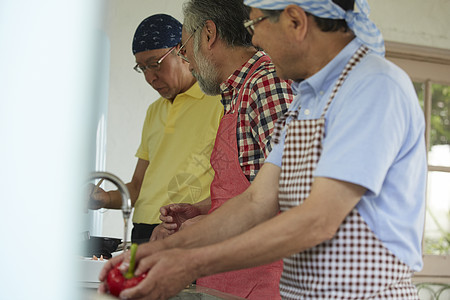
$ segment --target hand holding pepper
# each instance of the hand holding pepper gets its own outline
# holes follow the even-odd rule
[[[107,276],[107,286],[110,293],[111,294],[117,297],[119,296],[122,290],[136,286],[140,282],[146,277],[147,273],[144,273],[139,276],[134,277],[135,263],[135,257],[138,245],[133,243],[130,250],[131,255],[129,267],[127,273],[123,274],[119,269],[121,263],[117,264],[112,270],[110,270]]]

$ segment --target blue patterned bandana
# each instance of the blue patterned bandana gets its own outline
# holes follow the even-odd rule
[[[174,18],[165,14],[156,14],[145,19],[141,22],[136,30],[133,40],[132,47],[133,54],[145,51],[156,49],[170,48],[177,45],[181,40],[182,28],[182,24]]]
[[[245,5],[261,9],[274,10],[281,10],[291,4],[297,5],[307,12],[320,18],[337,19],[344,19],[349,27],[354,33],[358,39],[376,53],[383,56],[385,52],[384,41],[380,31],[372,21],[368,17],[370,10],[367,0],[355,0],[359,12],[349,11],[344,11],[341,7],[330,0],[244,0]]]

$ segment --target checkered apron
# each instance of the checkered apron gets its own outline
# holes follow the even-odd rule
[[[332,239],[306,251],[295,254],[288,258],[284,259],[284,267],[282,277],[280,281],[280,292],[283,299],[419,299],[417,291],[411,281],[412,271],[388,250],[369,228],[355,207],[345,219]],[[325,115],[333,99],[349,73],[353,68],[366,54],[368,49],[363,45],[352,57],[341,74],[336,84],[320,118],[313,120],[297,120],[298,110],[289,112],[277,125],[274,132],[273,139],[277,142],[288,117],[293,117],[287,128],[279,188],[279,202],[281,210],[284,211],[302,204],[309,194],[313,180],[313,174],[322,151],[321,145],[324,135]]]

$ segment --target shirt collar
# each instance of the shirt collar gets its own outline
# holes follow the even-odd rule
[[[242,85],[243,84],[246,77],[251,68],[257,60],[259,60],[262,56],[267,55],[262,51],[257,51],[250,59],[239,68],[234,71],[225,81],[221,83],[220,88],[222,94],[226,93],[233,89],[239,89]]]
[[[312,89],[317,96],[321,91],[326,92],[331,85],[333,85],[348,62],[352,56],[357,50],[361,45],[361,44],[357,39],[353,39],[344,49],[340,51],[336,57],[332,59],[329,63],[318,72],[312,76],[300,82],[296,82],[292,84],[292,88],[295,94],[299,94],[308,89]]]
[[[190,98],[199,99],[199,100],[203,98],[205,95],[202,91],[198,83],[199,82],[195,82],[188,90],[184,92],[177,95],[174,100],[178,98],[184,97],[186,94],[186,97]]]

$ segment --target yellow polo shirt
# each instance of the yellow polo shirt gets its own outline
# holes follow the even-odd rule
[[[146,171],[139,196],[135,204],[135,209],[132,223],[159,224],[159,207],[172,203],[196,203],[208,197],[210,184],[214,176],[210,163],[210,157],[217,131],[224,109],[219,96],[208,96],[203,93],[196,82],[187,92],[178,95],[172,103],[168,99],[160,98],[149,106],[143,128],[141,143],[135,156],[150,162]]]

